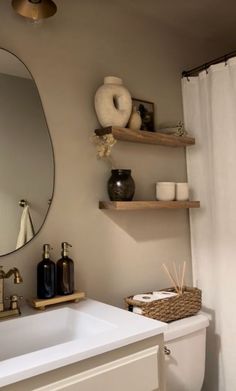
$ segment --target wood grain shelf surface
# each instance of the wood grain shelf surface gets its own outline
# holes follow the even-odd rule
[[[118,210],[116,211],[125,210],[142,210],[167,209],[180,209],[199,208],[200,206],[200,201],[100,201],[99,204],[99,209]]]
[[[96,129],[94,133],[98,136],[102,136],[108,134],[113,134],[114,138],[118,140],[124,141],[159,145],[171,147],[183,147],[193,145],[195,144],[195,138],[187,136],[179,136],[162,133],[158,132],[154,132],[135,130],[127,128],[111,127],[105,127],[107,128]]]

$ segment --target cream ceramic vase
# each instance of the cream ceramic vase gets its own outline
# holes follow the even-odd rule
[[[139,111],[138,112],[136,108],[134,105],[132,111],[128,124],[128,128],[135,130],[140,130],[142,122],[142,120]]]
[[[98,89],[95,95],[95,109],[98,119],[98,120],[102,127],[113,126],[122,127],[126,126],[130,117],[131,112],[132,108],[132,100],[129,91],[125,88],[121,79],[117,77],[109,76],[104,78],[104,84],[100,87]]]

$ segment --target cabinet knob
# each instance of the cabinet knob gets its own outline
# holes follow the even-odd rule
[[[169,349],[165,346],[164,347],[164,351],[165,355],[169,355],[167,356],[171,355],[171,350]]]

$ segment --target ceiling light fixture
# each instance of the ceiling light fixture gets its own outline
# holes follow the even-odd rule
[[[52,16],[56,13],[57,9],[57,7],[55,3],[51,0],[12,0],[12,6],[15,11],[20,15],[36,22],[42,19],[44,19]]]

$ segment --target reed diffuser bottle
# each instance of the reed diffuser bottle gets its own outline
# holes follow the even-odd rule
[[[57,294],[60,295],[68,295],[73,293],[74,291],[74,263],[72,259],[68,257],[69,247],[73,247],[68,243],[66,242],[62,242],[62,251],[61,253],[62,257],[57,263]]]

